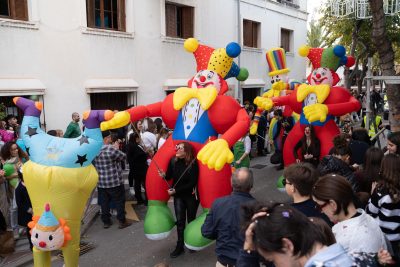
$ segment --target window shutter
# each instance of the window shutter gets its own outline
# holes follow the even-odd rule
[[[15,11],[14,15],[15,14],[13,18],[19,20],[23,20],[27,21],[28,19],[27,1],[28,0],[13,0],[15,1],[14,5]]]
[[[126,21],[125,4],[125,0],[119,0],[118,3],[118,30],[122,31],[126,31]]]
[[[194,36],[194,8],[192,7],[183,7],[182,10],[182,38],[186,39]]]
[[[290,31],[283,29],[281,31],[281,46],[286,52],[290,52]]]
[[[94,0],[86,0],[87,18],[87,27],[94,27],[95,25],[95,17],[94,13],[95,11],[95,7]]]
[[[165,17],[166,21],[166,35],[170,37],[177,37],[177,13],[176,6],[175,6],[171,4],[167,4],[165,5],[166,15]]]
[[[255,22],[253,22],[252,25],[252,47],[257,48],[258,46],[258,26],[259,24]]]
[[[252,47],[252,22],[248,20],[243,20],[243,42],[244,46],[251,47]]]

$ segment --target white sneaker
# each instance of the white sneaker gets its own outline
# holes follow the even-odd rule
[[[144,193],[145,192],[145,188],[141,185],[141,192]]]
[[[134,196],[135,195],[135,191],[133,187],[130,187],[129,192],[131,196]]]

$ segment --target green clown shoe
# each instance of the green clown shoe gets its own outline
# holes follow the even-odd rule
[[[201,250],[207,247],[213,243],[215,241],[206,238],[202,236],[201,229],[202,226],[209,211],[209,209],[204,209],[202,214],[193,221],[186,226],[184,234],[185,246],[190,249],[193,250],[197,250],[195,251]]]
[[[153,200],[148,200],[148,208],[145,219],[144,224],[144,231],[147,238],[153,240],[160,240],[168,237],[172,230],[175,225],[175,221],[171,212],[166,202],[164,202]]]

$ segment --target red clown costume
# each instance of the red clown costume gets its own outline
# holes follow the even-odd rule
[[[339,81],[339,77],[335,71],[342,65],[349,67],[354,64],[354,58],[345,56],[345,47],[338,45],[337,46],[324,49],[322,48],[311,48],[305,45],[299,49],[299,54],[304,57],[308,57],[312,64],[313,70],[308,79],[310,85],[302,84],[290,95],[270,98],[257,97],[255,102],[263,108],[267,110],[275,106],[289,105],[295,112],[300,114],[300,118],[293,128],[290,132],[286,140],[283,153],[285,166],[289,165],[295,162],[293,151],[294,147],[304,134],[304,129],[306,125],[313,125],[317,138],[319,138],[321,145],[321,157],[326,156],[333,145],[332,140],[340,131],[334,121],[334,117],[343,115],[360,109],[360,103],[344,88],[335,86]]]
[[[173,133],[155,155],[148,170],[146,178],[146,190],[148,198],[148,209],[144,224],[145,235],[150,239],[155,240],[166,238],[171,231],[175,223],[171,212],[167,205],[169,197],[167,191],[169,187],[167,183],[159,174],[159,170],[165,172],[171,159],[175,154],[175,146],[183,141],[189,142],[194,147],[197,154],[199,169],[198,187],[200,202],[204,210],[203,214],[186,226],[185,231],[185,244],[189,249],[200,250],[212,242],[201,235],[201,226],[209,209],[216,198],[230,194],[232,189],[230,184],[231,170],[229,163],[234,159],[230,147],[248,131],[250,122],[247,113],[232,97],[223,95],[229,89],[225,79],[234,77],[242,81],[248,78],[248,73],[246,69],[240,69],[232,60],[242,52],[238,43],[230,43],[224,48],[215,49],[198,43],[197,39],[191,38],[185,41],[184,46],[187,51],[193,53],[197,63],[197,74],[188,81],[188,87],[178,88],[174,93],[167,96],[163,101],[145,106],[137,106],[128,110],[130,121],[134,122],[146,117],[161,116],[167,127],[174,129]]]

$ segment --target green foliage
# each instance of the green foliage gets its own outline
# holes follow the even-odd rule
[[[372,41],[372,19],[356,19],[353,13],[352,17],[347,17],[339,18],[331,15],[331,7],[328,5],[320,11],[323,15],[319,21],[323,32],[322,41],[328,46],[336,44],[340,44],[346,47],[346,49],[349,53],[355,39],[357,40],[354,51],[354,56],[359,58],[360,62],[363,62],[369,56],[374,56],[377,51]],[[400,62],[400,53],[399,49],[400,45],[400,36],[399,32],[400,28],[400,16],[399,14],[392,16],[385,16],[385,21],[388,38],[393,44],[393,48],[396,54],[395,61]]]
[[[310,23],[309,26],[310,28],[307,33],[307,45],[311,47],[324,47],[323,42],[322,29],[320,23],[319,23],[313,19]]]

